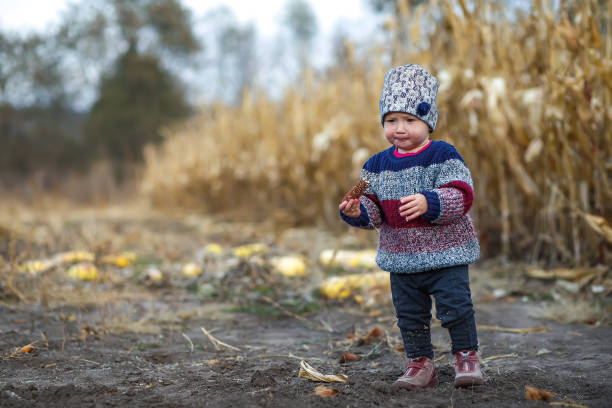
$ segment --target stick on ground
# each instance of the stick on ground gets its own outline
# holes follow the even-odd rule
[[[219,345],[236,351],[241,351],[241,349],[230,345],[223,342],[217,339],[213,336],[203,327],[201,327],[201,329],[211,342],[215,348],[216,350],[220,350]]]
[[[189,342],[190,346],[190,349],[192,353],[194,350],[194,345],[190,338],[184,333],[181,333],[184,338]]]
[[[507,332],[521,334],[537,332],[547,332],[548,328],[544,326],[537,326],[530,328],[524,328],[520,329],[516,328],[506,328],[497,326],[489,325],[477,325],[477,329],[482,330],[489,330],[494,331]]]
[[[513,354],[498,355],[490,356],[482,359],[483,362],[487,362],[493,360],[507,358],[518,358],[519,356],[518,354],[512,353]]]

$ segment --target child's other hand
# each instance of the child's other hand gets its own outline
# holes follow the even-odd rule
[[[356,218],[360,217],[361,213],[360,206],[360,199],[351,199],[343,201],[339,206],[340,211],[341,210],[344,215],[350,218]]]
[[[399,206],[400,215],[405,218],[408,222],[417,218],[426,213],[428,209],[428,205],[426,197],[422,194],[416,194],[405,197],[400,197],[400,208]]]

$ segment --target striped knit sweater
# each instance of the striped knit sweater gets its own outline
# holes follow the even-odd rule
[[[453,146],[443,141],[433,141],[418,152],[397,157],[394,146],[372,156],[362,168],[361,177],[371,183],[360,200],[361,216],[357,218],[350,218],[341,213],[343,220],[353,226],[366,229],[378,229],[380,234],[376,262],[381,269],[391,272],[404,273],[414,273],[474,262],[479,258],[479,245],[475,229],[468,213],[473,201],[473,185],[470,173],[462,158]],[[409,222],[399,214],[400,198],[418,193],[425,195],[428,205],[428,211],[420,217]]]

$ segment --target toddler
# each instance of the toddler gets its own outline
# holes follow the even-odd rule
[[[390,272],[392,297],[405,349],[409,362],[405,373],[394,382],[395,386],[411,389],[435,386],[438,382],[433,361],[434,355],[430,332],[431,312],[431,294],[435,297],[437,317],[449,331],[455,362],[455,375],[454,386],[459,387],[483,384],[483,379],[477,355],[478,344],[474,312],[469,285],[468,266],[479,258],[479,245],[472,221],[468,213],[473,201],[473,184],[469,170],[454,146],[442,141],[433,141],[428,138],[435,128],[438,116],[436,99],[439,81],[421,66],[412,64],[393,68],[386,74],[380,100],[381,121],[386,139],[393,146],[374,155],[366,162],[361,171],[361,178],[370,183],[361,198],[345,200],[339,206],[341,218],[354,227],[379,230],[379,241],[376,261],[379,267]]]

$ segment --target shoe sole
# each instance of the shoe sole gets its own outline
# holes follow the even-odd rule
[[[474,386],[483,385],[484,382],[482,378],[466,376],[456,378],[454,382],[454,388],[469,387]]]
[[[439,383],[437,377],[434,377],[429,383],[424,386],[418,386],[407,382],[396,380],[393,384],[394,388],[395,387],[411,390],[433,387],[438,385]]]

